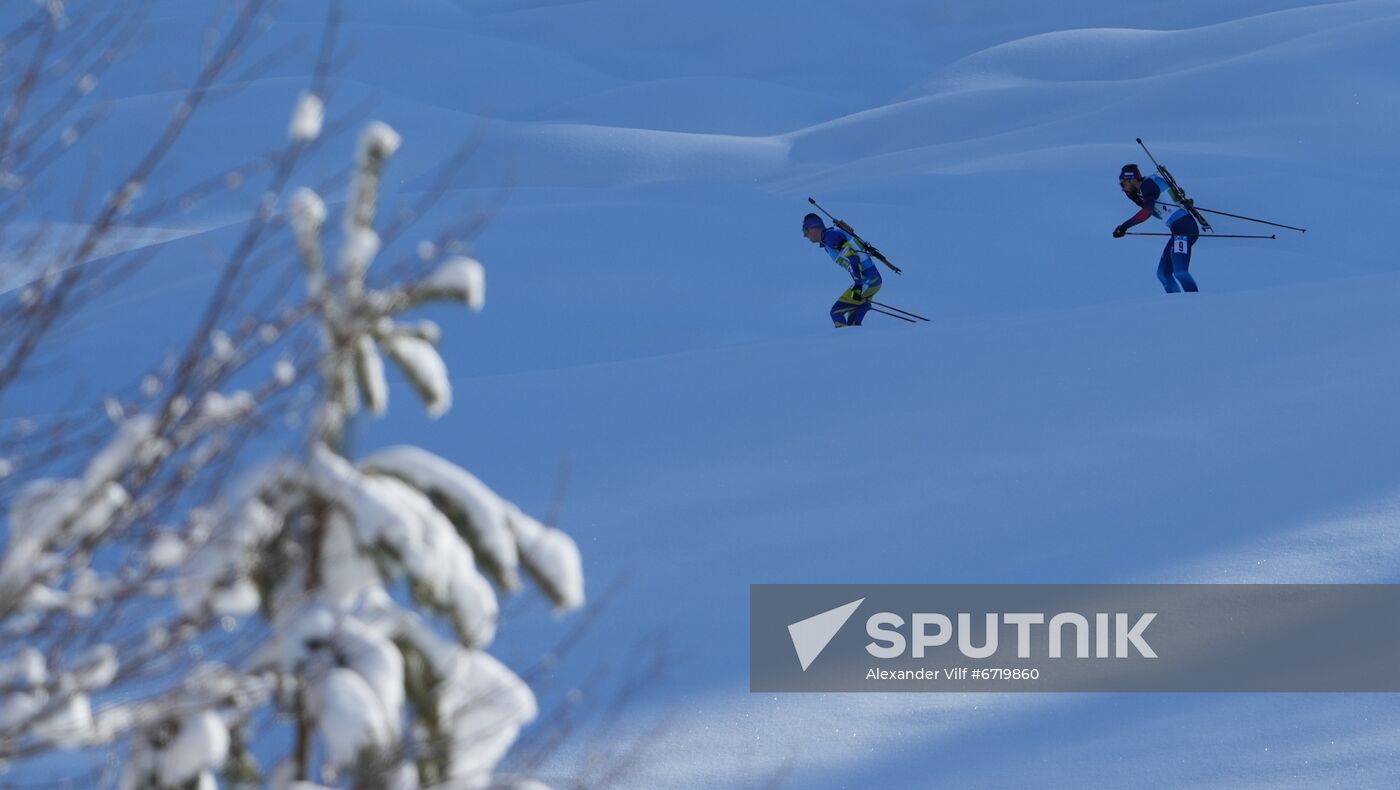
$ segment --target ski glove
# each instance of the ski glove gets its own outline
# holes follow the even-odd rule
[[[1113,230],[1112,236],[1115,238],[1120,238],[1125,236],[1127,232],[1127,228],[1121,224]]]
[[[856,286],[851,289],[851,297],[857,302],[863,302],[864,298],[861,286]]]

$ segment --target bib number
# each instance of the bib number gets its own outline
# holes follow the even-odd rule
[[[1173,252],[1177,254],[1187,254],[1189,250],[1187,237],[1178,236],[1173,239]]]

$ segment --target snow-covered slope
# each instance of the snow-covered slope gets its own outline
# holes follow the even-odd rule
[[[500,184],[512,192],[474,244],[492,282],[487,310],[444,334],[457,406],[436,424],[407,414],[364,424],[359,444],[418,443],[470,469],[534,513],[547,510],[561,456],[574,465],[561,525],[578,539],[591,580],[631,579],[571,660],[581,669],[616,659],[642,632],[670,629],[675,670],[634,713],[640,743],[648,723],[675,713],[633,786],[759,787],[776,775],[793,787],[1392,786],[1400,716],[1383,696],[752,696],[747,691],[747,586],[759,582],[1397,581],[1400,571],[1399,281],[1390,220],[1400,124],[1400,2],[1028,2],[813,2],[794,7],[726,0],[697,4],[629,0],[388,3],[348,2],[344,35],[356,49],[335,95],[343,109],[365,98],[406,138],[387,185],[402,203],[428,188],[445,153],[479,134],[477,154],[435,220],[494,204]],[[81,386],[94,387],[177,338],[217,270],[197,261],[229,217],[197,215],[142,278],[67,333]],[[1135,138],[1141,135],[1203,205],[1309,227],[1274,241],[1202,240],[1192,263],[1203,293],[1167,299],[1153,276],[1159,244],[1108,235],[1133,210],[1114,183],[1121,163],[1144,160]],[[883,299],[935,318],[919,328],[872,316],[863,331],[832,333],[825,315],[845,276],[798,236],[808,194],[853,223],[907,272],[888,279]],[[214,109],[183,157],[245,157],[280,140],[306,64],[291,60]],[[137,135],[170,89],[148,51],[126,70],[113,120],[121,135]],[[192,39],[208,12],[165,0],[152,24],[164,40]],[[285,6],[269,42],[317,35],[319,3]],[[1219,231],[1254,233],[1257,227],[1221,219]],[[561,776],[574,768],[566,753],[548,767]]]
[[[1381,698],[1128,696],[982,698],[756,696],[747,694],[747,584],[757,582],[1394,582],[1400,579],[1400,465],[1392,451],[1400,440],[1400,374],[1390,360],[1400,337],[1400,276],[1380,276],[1187,299],[1146,298],[1097,307],[938,321],[926,331],[877,331],[822,340],[790,339],[562,370],[461,380],[462,408],[477,414],[513,414],[519,421],[478,429],[460,453],[515,494],[543,502],[554,458],[571,455],[579,467],[565,513],[596,575],[628,570],[634,595],[596,639],[626,645],[629,629],[664,622],[675,631],[678,676],[663,702],[682,712],[649,786],[675,768],[697,786],[740,786],[795,759],[793,786],[865,786],[872,770],[882,786],[925,787],[938,775],[951,786],[1132,785],[1144,770],[1168,786],[1227,781],[1245,765],[1259,782],[1312,787],[1325,777],[1384,786],[1391,745],[1375,736],[1400,724]],[[716,752],[746,754],[751,762],[715,762]],[[1086,760],[1100,739],[1112,753]],[[436,427],[413,437],[431,446]]]

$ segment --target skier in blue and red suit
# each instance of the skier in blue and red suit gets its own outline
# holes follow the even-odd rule
[[[803,234],[812,243],[820,245],[853,279],[853,285],[845,291],[831,309],[830,314],[836,328],[861,325],[863,319],[871,308],[871,299],[882,287],[882,279],[873,261],[857,241],[844,232],[834,227],[828,228],[818,214],[807,214],[803,221]]]
[[[1171,190],[1164,178],[1157,174],[1144,178],[1136,164],[1125,164],[1119,174],[1120,189],[1142,210],[1113,230],[1114,239],[1126,236],[1127,229],[1152,217],[1160,218],[1172,232],[1160,259],[1157,275],[1167,293],[1199,291],[1197,285],[1188,271],[1193,247],[1200,234],[1199,225],[1188,209],[1189,205]]]

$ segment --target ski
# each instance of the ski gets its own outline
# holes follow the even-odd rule
[[[1195,208],[1193,203],[1165,166],[1159,163],[1140,137],[1136,141],[1148,156],[1159,173],[1166,182],[1169,188],[1177,197],[1180,206],[1186,209],[1197,221],[1204,232],[1213,232],[1213,228],[1201,212]]]
[[[897,274],[902,274],[902,270],[890,262],[876,247],[860,237],[848,223],[836,218],[828,212],[810,196],[807,201],[832,220],[836,227],[850,235],[870,256],[878,260]]]

